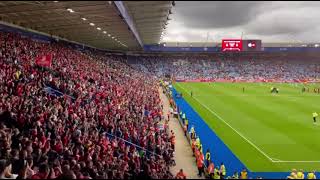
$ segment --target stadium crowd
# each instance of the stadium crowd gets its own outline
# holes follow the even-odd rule
[[[320,64],[313,61],[303,61],[280,56],[279,55],[275,57],[264,54],[246,55],[223,55],[218,55],[203,56],[197,55],[181,57],[177,56],[165,57],[152,56],[139,58],[139,63],[137,64],[133,58],[129,61],[134,67],[142,71],[154,73],[159,77],[167,76],[171,76],[178,80],[188,80],[205,79],[209,80],[214,79],[237,80],[249,81],[260,80],[271,80],[284,81],[316,80],[320,73]]]
[[[90,50],[81,52],[62,42],[47,43],[38,41],[12,33],[0,32],[0,163],[0,178],[37,179],[47,179],[76,178],[83,179],[96,178],[100,179],[147,178],[174,178],[168,169],[172,164],[174,150],[172,144],[172,135],[165,129],[160,128],[159,123],[163,118],[158,89],[158,82],[152,77],[147,77],[124,63],[124,58],[120,56],[108,56],[101,52]],[[46,68],[37,66],[34,62],[35,58],[49,53],[53,54],[52,67]],[[51,91],[46,91],[45,87],[50,87]]]
[[[163,115],[158,91],[159,87],[157,77],[172,76],[178,79],[190,80],[197,79],[238,79],[242,80],[265,79],[275,79],[283,81],[310,79],[316,79],[320,71],[320,67],[311,61],[300,63],[296,61],[275,61],[262,56],[257,59],[251,59],[245,56],[233,57],[224,56],[210,57],[197,56],[179,57],[138,57],[139,63],[135,63],[133,58],[127,60],[125,56],[108,55],[103,52],[95,50],[78,50],[63,42],[43,42],[28,38],[15,33],[0,32],[0,179],[8,178],[15,179],[89,179],[93,178],[102,179],[136,179],[141,178],[166,179],[175,178],[170,172],[170,167],[174,165],[175,136],[173,132],[168,132],[168,125],[162,126]],[[205,172],[213,179],[226,178],[226,168],[223,163],[219,166],[215,166],[207,154],[203,154],[202,145],[191,130],[192,146],[200,176]],[[43,56],[51,53],[53,57],[51,67],[41,67],[35,63],[35,58]],[[185,179],[186,175],[181,169],[175,177],[179,179]],[[247,173],[245,169],[239,173],[241,178],[247,178]],[[236,172],[231,178],[236,179],[240,177]],[[187,131],[188,122],[183,130]],[[295,172],[290,175],[295,178]]]

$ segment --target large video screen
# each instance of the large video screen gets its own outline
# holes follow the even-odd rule
[[[242,51],[242,40],[240,39],[223,39],[222,42],[222,51]]]
[[[261,51],[262,49],[262,41],[260,40],[253,40],[233,39],[224,39],[222,40],[221,51],[225,52],[228,51]]]
[[[262,44],[261,40],[242,40],[243,47],[243,51],[261,51],[261,44]]]

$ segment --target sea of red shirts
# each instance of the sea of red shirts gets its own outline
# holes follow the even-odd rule
[[[161,110],[157,79],[146,75],[142,72],[136,70],[127,64],[123,56],[112,56],[93,50],[80,51],[62,42],[54,42],[48,43],[33,40],[27,37],[22,37],[18,34],[0,32],[0,115],[8,111],[12,121],[8,124],[0,123],[0,146],[1,152],[0,159],[11,158],[13,150],[20,154],[27,153],[25,158],[32,159],[34,174],[30,177],[35,178],[44,177],[37,170],[41,164],[46,164],[51,168],[53,162],[55,166],[62,167],[66,166],[69,172],[73,173],[78,178],[88,177],[118,178],[139,176],[142,172],[153,178],[172,178],[168,164],[162,155],[171,150],[169,135],[165,132],[156,129],[161,118]],[[36,56],[53,53],[52,67],[48,69],[39,68],[33,63]],[[65,95],[62,97],[52,97],[43,90],[47,84]],[[143,147],[151,151],[157,149],[158,155],[140,156],[138,146]],[[149,117],[143,115],[143,108],[147,108],[150,113]],[[110,138],[104,132],[118,136],[123,139]],[[126,144],[122,139],[129,141],[137,145],[136,147]],[[13,131],[9,133],[3,133],[8,127]],[[16,77],[16,72],[21,72],[20,76]]]

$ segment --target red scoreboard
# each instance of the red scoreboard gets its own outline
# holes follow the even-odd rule
[[[242,51],[242,40],[240,39],[223,39],[222,42],[222,51]]]
[[[251,40],[233,39],[223,39],[222,42],[221,49],[223,52],[228,51],[261,51],[261,40]]]

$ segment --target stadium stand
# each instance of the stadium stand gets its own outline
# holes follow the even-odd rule
[[[37,179],[42,178],[113,178],[117,179],[146,177],[153,178],[174,178],[169,168],[174,165],[172,139],[167,126],[163,130],[159,123],[163,118],[158,91],[159,87],[158,78],[172,77],[178,80],[195,80],[199,79],[212,80],[251,81],[259,79],[263,81],[270,81],[274,80],[284,82],[317,81],[316,76],[320,69],[317,63],[313,61],[306,61],[302,63],[296,59],[289,61],[281,56],[277,58],[263,54],[255,55],[255,59],[244,61],[252,57],[247,55],[235,57],[228,55],[212,57],[196,56],[176,57],[172,56],[156,57],[151,56],[137,57],[110,55],[98,50],[78,50],[62,42],[49,43],[37,41],[14,33],[0,32],[0,39],[2,43],[0,49],[0,112],[1,116],[0,137],[1,146],[0,163],[1,177],[12,177]],[[217,169],[214,164],[208,167],[209,163],[198,157],[205,155],[200,146],[192,147],[196,139],[190,131],[186,136],[195,153],[196,159],[195,163],[203,164],[205,177],[225,175],[224,169]],[[33,60],[51,53],[53,57],[51,68],[41,67]],[[179,115],[181,126],[186,130],[183,116]],[[175,112],[179,113],[171,98],[170,102]],[[185,174],[181,172],[177,178],[184,178]],[[167,90],[168,98],[170,93],[168,88],[162,84]],[[295,176],[293,172],[290,177]]]
[[[103,51],[91,50],[79,51],[62,42],[52,43],[39,42],[27,37],[22,37],[18,34],[1,32],[0,37],[1,42],[0,55],[0,89],[1,100],[0,104],[1,124],[0,130],[1,150],[1,177],[12,177],[37,179],[42,178],[113,178],[117,179],[145,177],[154,178],[174,178],[169,169],[174,164],[173,157],[174,148],[167,125],[163,131],[159,125],[159,121],[163,119],[158,91],[158,77],[172,76],[177,79],[191,80],[198,79],[214,79],[243,80],[250,81],[252,77],[258,77],[266,81],[270,80],[291,81],[316,80],[316,74],[320,69],[312,60],[302,64],[297,61],[278,60],[274,61],[265,56],[254,56],[258,59],[242,62],[242,58],[249,57],[231,58],[220,61],[218,56],[215,61],[210,61],[211,57],[191,56],[186,58],[166,57],[138,57],[139,63],[133,63],[136,58],[114,55],[106,55]],[[194,150],[197,162],[203,164],[205,176],[219,176],[223,174],[223,170],[205,166],[209,162],[200,161],[196,151],[204,151],[197,145]],[[33,59],[52,53],[53,57],[52,67],[48,68],[37,65]],[[188,132],[187,136],[191,146],[195,140]],[[181,114],[180,119],[182,127],[186,126]],[[175,112],[180,112],[170,100]],[[184,177],[182,172],[179,178]]]
[[[173,150],[171,146],[169,134],[159,128],[158,123],[162,118],[161,109],[159,104],[158,85],[154,78],[144,76],[124,63],[123,57],[117,56],[106,56],[101,52],[81,52],[73,49],[62,43],[49,44],[22,37],[18,34],[0,32],[1,45],[0,52],[0,109],[1,119],[0,134],[1,152],[0,156],[1,178],[17,176],[30,179],[75,178],[85,179],[92,178],[109,178],[116,179],[145,177],[154,178],[173,178],[169,170]],[[37,66],[33,61],[34,57],[42,56],[48,53],[53,53],[53,62],[50,69]]]
[[[54,1],[26,3],[4,1],[0,3],[2,10],[1,21],[9,21],[0,23],[0,179],[169,179],[187,179],[192,172],[179,168],[178,173],[173,173],[171,168],[175,166],[176,134],[170,130],[168,121],[172,116],[181,126],[181,131],[193,152],[192,160],[199,173],[199,178],[218,179],[222,178],[241,179],[250,178],[249,170],[244,167],[240,172],[232,172],[221,162],[214,164],[215,153],[212,157],[205,152],[212,152],[214,148],[204,150],[196,130],[192,127],[188,127],[188,117],[176,106],[170,86],[172,81],[266,82],[318,82],[320,70],[318,49],[311,47],[311,53],[294,51],[296,47],[288,48],[288,52],[281,52],[284,47],[267,47],[259,52],[221,53],[219,47],[166,47],[158,41],[164,28],[168,23],[174,1],[150,2],[129,2],[116,1],[100,2],[96,1],[78,2],[62,2]],[[316,179],[316,172],[305,173],[301,170],[293,169],[288,179],[304,178]],[[169,98],[171,114],[164,114],[159,89]],[[123,13],[126,8],[133,14]],[[95,31],[102,32],[95,36]],[[184,99],[181,92],[179,98]]]
[[[318,63],[313,60],[307,60],[301,61],[302,58],[304,59],[307,57],[301,57],[300,61],[296,55],[285,56],[269,55],[265,53],[256,54],[252,55],[243,53],[245,54],[223,55],[197,56],[177,57],[155,57],[157,56],[143,57],[139,58],[139,64],[136,64],[134,59],[129,61],[136,68],[142,71],[153,73],[159,77],[170,76],[176,80],[213,80],[217,81],[221,80],[238,81],[271,81],[290,82],[313,81],[317,81],[317,75],[320,71],[320,67]]]

